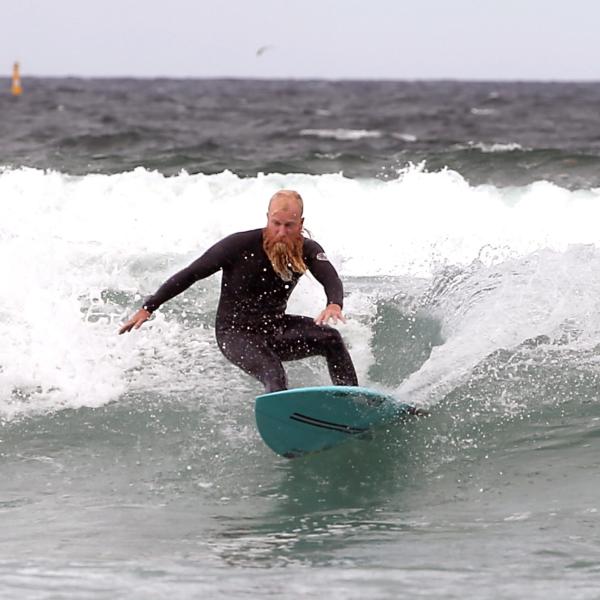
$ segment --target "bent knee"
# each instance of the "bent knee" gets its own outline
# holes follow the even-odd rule
[[[323,326],[320,335],[319,341],[328,345],[344,345],[342,337],[339,331],[333,327],[327,326]]]

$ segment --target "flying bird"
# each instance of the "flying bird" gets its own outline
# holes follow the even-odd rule
[[[256,56],[258,57],[262,56],[265,52],[274,47],[271,45],[265,45],[260,47],[259,47],[256,52]]]

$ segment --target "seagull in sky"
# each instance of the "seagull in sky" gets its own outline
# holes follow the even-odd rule
[[[274,47],[271,45],[265,45],[260,47],[259,47],[256,52],[256,56],[258,57],[262,56],[265,52]]]

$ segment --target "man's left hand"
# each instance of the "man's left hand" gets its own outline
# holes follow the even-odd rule
[[[346,324],[346,320],[342,312],[342,310],[340,306],[336,304],[329,304],[314,320],[316,324],[321,325],[327,325],[331,319],[335,325],[339,321]]]

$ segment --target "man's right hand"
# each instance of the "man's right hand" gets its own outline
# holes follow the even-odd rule
[[[144,322],[150,318],[151,314],[148,310],[142,308],[136,312],[130,320],[123,325],[119,331],[119,335],[130,331],[135,328],[135,329],[139,329]]]

